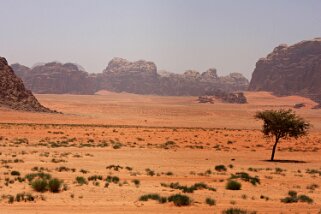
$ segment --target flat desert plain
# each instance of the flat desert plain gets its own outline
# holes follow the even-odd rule
[[[249,103],[243,105],[222,103],[218,101],[213,104],[198,104],[195,97],[170,97],[148,96],[119,93],[102,92],[91,96],[69,95],[36,95],[40,102],[47,107],[63,112],[63,114],[51,114],[19,112],[0,108],[0,191],[1,195],[0,214],[39,213],[49,214],[58,213],[203,213],[219,213],[230,208],[238,208],[259,213],[321,213],[321,110],[311,110],[315,103],[308,99],[300,97],[276,97],[268,93],[246,93]],[[294,104],[302,101],[307,106],[295,111],[310,122],[313,126],[308,136],[295,140],[291,139],[282,140],[276,153],[277,162],[269,162],[273,140],[264,138],[260,130],[262,123],[253,118],[256,111],[268,109],[291,108]],[[45,190],[41,192],[35,191],[29,183],[45,176],[59,179],[63,181],[60,192],[55,193]],[[178,206],[165,199],[176,194],[186,194],[191,200],[190,206]],[[228,190],[225,185],[233,175],[247,175],[233,179],[242,184],[240,190]],[[285,203],[280,201],[288,196],[289,191],[295,191],[297,196],[306,200],[291,203]],[[159,200],[140,200],[141,195],[156,194],[151,197]]]

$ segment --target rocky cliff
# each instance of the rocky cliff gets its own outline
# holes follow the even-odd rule
[[[251,81],[249,86],[249,90],[254,91],[270,91],[277,95],[300,95],[309,97],[320,103],[321,103],[321,38],[316,38],[316,39],[300,42],[291,46],[285,45],[281,45],[275,48],[272,53],[268,54],[267,57],[261,59],[256,63],[256,67],[253,73]]]
[[[212,68],[202,73],[193,70],[189,70],[182,74],[176,74],[168,72],[162,72],[158,73],[155,63],[143,60],[133,62],[120,58],[114,58],[108,64],[102,73],[91,75],[81,69],[77,66],[71,63],[63,64],[55,62],[37,66],[31,69],[17,64],[12,65],[17,73],[24,81],[27,87],[36,93],[61,93],[84,94],[93,94],[99,90],[108,90],[118,92],[125,92],[141,94],[171,95],[191,95],[195,96],[208,95],[214,95],[218,90],[227,92],[242,91],[247,89],[249,82],[243,75],[237,73],[233,73],[227,76],[219,77],[216,70]]]
[[[76,94],[91,94],[95,93],[97,89],[96,82],[96,77],[91,75],[86,72],[79,66],[75,64],[69,63],[64,64],[56,62],[52,62],[41,65],[36,66],[31,69],[25,66],[18,64],[13,64],[12,67],[19,77],[21,77],[24,82],[26,87],[31,90],[35,93],[50,94],[61,94],[65,93]]]
[[[0,106],[3,106],[18,110],[30,111],[45,112],[54,112],[46,108],[39,103],[36,98],[32,95],[31,91],[27,90],[26,89],[21,79],[17,77],[12,69],[8,64],[5,58],[0,57]]]

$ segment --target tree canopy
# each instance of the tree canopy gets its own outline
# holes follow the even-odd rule
[[[262,131],[265,136],[275,137],[275,143],[273,147],[272,155],[271,160],[273,160],[276,146],[280,139],[283,138],[292,137],[297,138],[307,134],[310,127],[310,124],[302,118],[297,115],[291,109],[287,110],[282,109],[278,110],[269,110],[261,111],[256,113],[255,118],[258,119],[263,120],[263,124]]]

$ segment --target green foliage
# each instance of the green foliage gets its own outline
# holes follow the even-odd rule
[[[237,172],[236,174],[232,174],[231,177],[231,179],[235,179],[239,178],[243,180],[244,181],[252,183],[250,184],[256,185],[257,183],[260,184],[260,180],[258,176],[253,177],[248,174],[249,173],[243,172]]]
[[[51,190],[51,192],[55,193],[59,192],[62,184],[62,181],[59,180],[55,178],[54,179],[50,179],[48,183],[48,188],[50,192]]]
[[[87,182],[85,178],[81,176],[77,176],[76,179],[75,179],[78,184],[81,185],[87,184]]]
[[[208,197],[207,199],[206,197],[205,203],[209,205],[210,206],[214,206],[216,203],[217,202],[213,199]]]
[[[139,187],[140,183],[140,180],[136,179],[133,179],[132,182],[136,185],[134,186]]]
[[[186,186],[180,185],[177,181],[176,183],[172,183],[168,184],[162,183],[161,185],[165,187],[169,187],[169,188],[182,190],[185,193],[192,193],[196,190],[205,189],[207,189],[211,191],[216,191],[216,189],[212,187],[210,187],[206,184],[201,182],[193,184],[193,185],[189,187],[190,186]]]
[[[281,138],[288,137],[292,137],[297,138],[303,135],[307,134],[307,132],[310,126],[311,125],[302,118],[298,116],[290,109],[288,110],[281,109],[279,110],[268,110],[256,113],[255,118],[260,119],[264,122],[262,131],[265,135],[269,135],[274,136],[279,139]]]
[[[233,180],[229,180],[226,185],[226,189],[231,190],[240,190],[242,185],[240,185],[242,184],[238,182]]]
[[[38,179],[32,182],[31,184],[33,189],[38,192],[45,192],[47,190],[47,186],[48,184],[47,180],[41,178],[39,179]]]
[[[222,214],[256,214],[256,212],[254,211],[250,211],[244,210],[237,208],[230,208],[228,209],[223,211]]]
[[[147,195],[143,195],[138,199],[141,201],[156,200],[158,200],[156,201],[160,200],[161,196],[158,194],[145,194]]]
[[[310,204],[313,203],[313,199],[308,196],[304,195],[298,195],[296,191],[289,191],[288,194],[289,196],[282,199],[281,198],[281,202],[286,203],[295,203],[300,201],[301,202],[305,202]]]
[[[12,171],[11,174],[13,176],[20,176],[20,172],[18,171]]]
[[[175,206],[187,206],[191,204],[191,200],[188,196],[179,194],[174,194],[176,195],[171,195],[168,199],[169,202],[173,202]]]
[[[215,165],[215,170],[219,172],[227,171],[227,168],[223,165],[217,165],[216,167]]]
[[[263,120],[263,124],[262,131],[265,136],[273,137],[275,138],[275,142],[272,153],[271,160],[274,160],[274,155],[276,146],[280,139],[288,137],[292,137],[297,138],[307,134],[309,127],[310,129],[310,124],[302,118],[298,116],[291,109],[287,110],[281,109],[279,110],[267,110],[256,113],[255,118],[258,119]]]

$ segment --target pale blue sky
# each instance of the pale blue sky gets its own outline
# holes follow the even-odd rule
[[[81,65],[89,72],[101,72],[113,57],[122,57],[131,60],[145,59],[153,61],[157,64],[157,68],[179,73],[187,69],[195,69],[202,72],[211,67],[217,68],[220,76],[233,72],[240,72],[250,77],[257,60],[272,51],[274,47],[282,43],[292,44],[302,40],[310,39],[321,36],[321,0],[189,0],[0,0],[0,18],[1,22],[0,41],[0,56],[6,57],[11,64],[17,62],[30,66],[36,63],[53,61],[68,62],[74,62]]]

